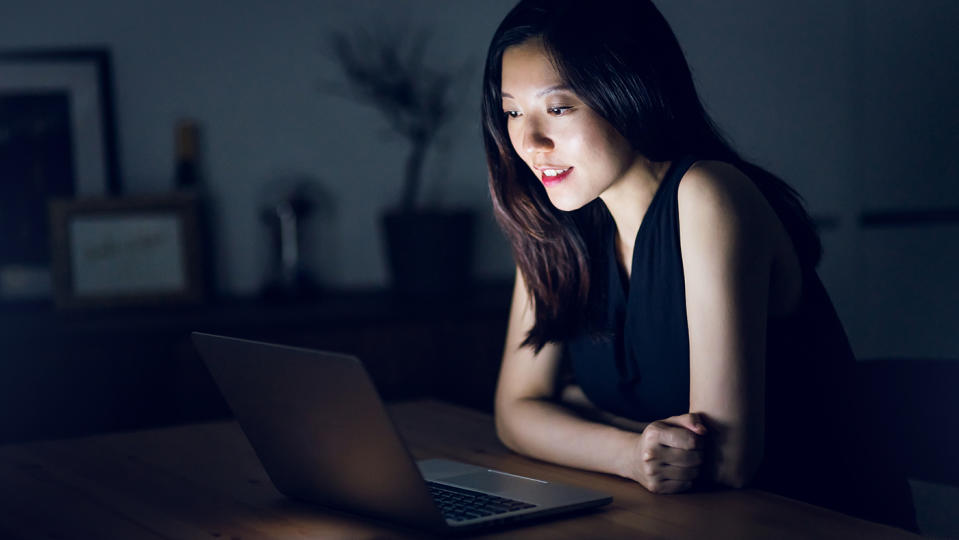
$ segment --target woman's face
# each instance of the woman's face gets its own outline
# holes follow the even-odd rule
[[[550,61],[539,38],[506,49],[502,63],[502,106],[507,119],[509,137],[516,152],[542,182],[553,205],[558,209],[568,211],[580,208],[618,184],[639,159],[625,138],[604,119],[586,105],[567,87]]]

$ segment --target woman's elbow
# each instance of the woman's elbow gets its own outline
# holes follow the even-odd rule
[[[509,420],[511,416],[508,412],[509,406],[497,402],[494,407],[494,424],[497,437],[501,443],[509,449],[515,452],[519,452],[515,439],[512,435],[512,431]]]
[[[744,447],[739,450],[729,452],[727,458],[722,460],[717,464],[715,481],[720,484],[737,489],[746,487],[753,481],[759,469],[763,456],[763,446],[761,442]]]
[[[738,489],[746,487],[753,479],[755,475],[755,470],[751,471],[747,469],[741,468],[736,470],[726,472],[720,475],[719,482],[720,483],[732,488]]]
[[[505,423],[501,416],[497,414],[495,417],[495,429],[497,437],[502,444],[511,450],[516,451],[509,435],[509,431],[505,424]]]

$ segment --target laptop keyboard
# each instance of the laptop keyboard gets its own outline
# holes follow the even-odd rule
[[[462,521],[534,507],[536,505],[470,490],[432,482],[427,482],[432,496],[446,519],[453,521]]]

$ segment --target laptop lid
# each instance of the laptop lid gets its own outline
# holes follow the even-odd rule
[[[274,485],[287,496],[351,512],[432,530],[444,529],[448,526],[433,501],[416,465],[395,429],[360,360],[350,356],[193,332],[192,339]]]

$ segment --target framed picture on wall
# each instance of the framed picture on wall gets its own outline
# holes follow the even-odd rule
[[[49,239],[47,203],[54,198],[119,194],[120,183],[113,104],[110,53],[104,49],[0,50],[0,200],[0,277],[0,300],[42,297],[51,295]]]
[[[54,293],[58,307],[72,308],[191,303],[201,301],[203,297],[201,257],[198,235],[198,205],[195,196],[175,194],[165,196],[56,200],[50,203],[50,225],[52,233]]]

